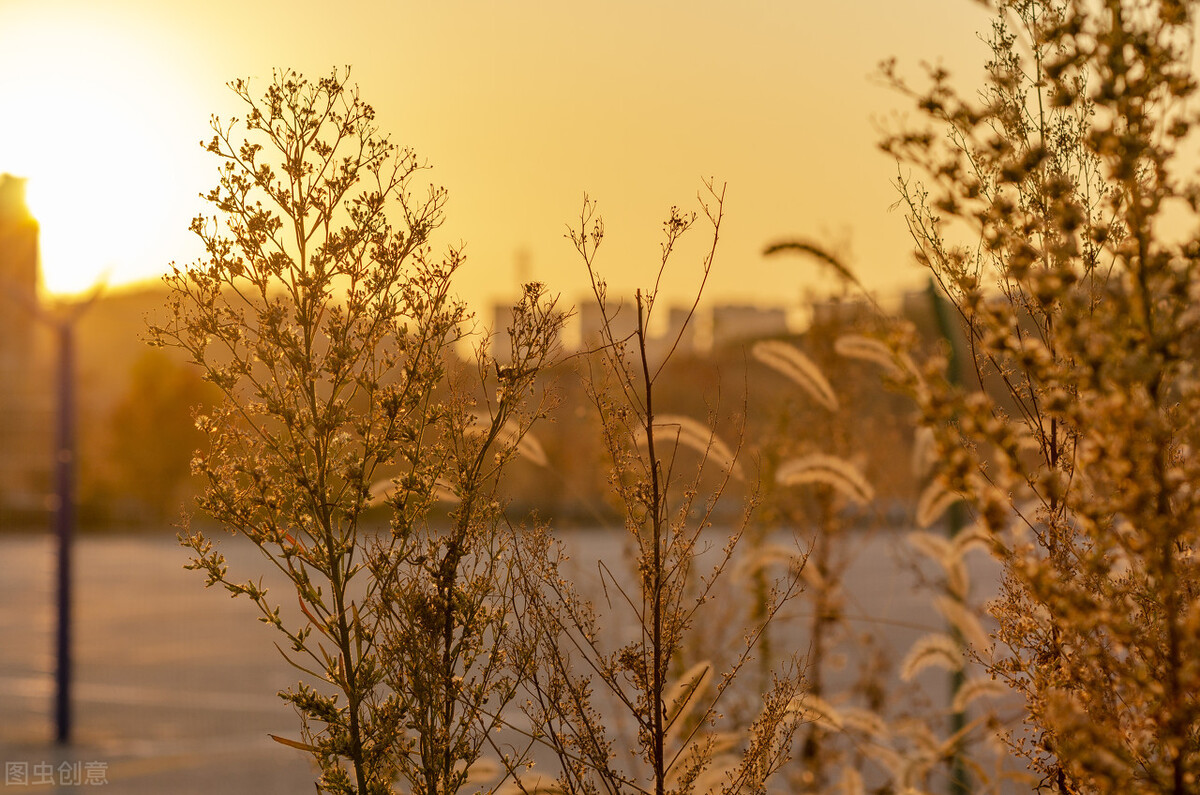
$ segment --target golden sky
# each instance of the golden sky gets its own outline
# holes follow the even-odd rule
[[[599,202],[608,233],[599,264],[614,291],[649,285],[657,262],[660,224],[672,204],[693,208],[705,175],[727,184],[726,217],[708,299],[793,304],[806,287],[829,288],[807,262],[761,257],[763,245],[781,237],[802,236],[830,245],[880,291],[920,283],[894,189],[895,165],[874,149],[882,126],[903,103],[875,78],[879,61],[892,55],[915,77],[921,61],[939,61],[974,80],[987,53],[976,35],[989,21],[971,0],[805,0],[542,2],[237,0],[0,1],[0,171],[28,177],[30,204],[41,220],[47,285],[55,289],[83,289],[104,270],[114,285],[160,274],[170,261],[190,262],[198,252],[186,225],[202,205],[195,196],[213,184],[216,164],[196,144],[208,134],[208,116],[239,111],[225,83],[242,76],[264,87],[275,67],[293,67],[315,78],[348,63],[364,97],[377,108],[380,127],[434,166],[425,176],[449,189],[448,220],[436,240],[442,246],[465,242],[469,261],[458,282],[459,294],[476,304],[513,295],[518,274],[547,282],[573,304],[585,293],[586,274],[563,234],[587,193]],[[667,285],[667,298],[685,300],[696,287],[699,229]]]

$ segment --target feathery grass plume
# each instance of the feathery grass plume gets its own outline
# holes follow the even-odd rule
[[[374,507],[384,504],[398,489],[396,479],[387,478],[374,482],[369,489],[367,504]],[[437,478],[434,483],[430,493],[435,500],[447,503],[457,503],[461,501],[459,497],[454,491],[452,485],[443,478]]]
[[[721,784],[729,779],[730,773],[736,769],[742,761],[736,751],[744,744],[741,732],[699,732],[688,738],[672,759],[667,768],[664,784],[668,791],[704,793],[721,792]],[[688,781],[695,781],[689,788]]]
[[[999,698],[1008,695],[1009,689],[1003,682],[991,678],[975,677],[968,680],[961,685],[955,693],[952,705],[952,709],[956,711],[962,711],[975,701],[981,698]]]
[[[921,637],[911,646],[900,667],[900,676],[903,681],[909,682],[927,668],[933,666],[949,671],[961,670],[964,665],[963,655],[958,643],[951,637],[943,633],[932,633]]]
[[[952,544],[958,551],[959,556],[963,556],[972,549],[978,548],[990,553],[995,542],[994,537],[978,522],[960,531],[951,539]]]
[[[845,334],[840,336],[835,340],[834,349],[838,354],[844,357],[870,362],[878,365],[894,377],[899,378],[905,373],[897,361],[896,355],[883,341],[858,334]]]
[[[744,480],[744,471],[731,448],[706,425],[684,415],[664,414],[657,415],[653,424],[656,429],[665,429],[669,438],[673,438],[677,443],[696,451],[727,471],[738,480]],[[640,426],[632,434],[635,445],[643,448],[646,443],[646,429]]]
[[[924,531],[912,531],[906,537],[908,543],[924,555],[938,563],[944,569],[957,559],[957,553],[950,539],[946,536]]]
[[[713,666],[710,661],[700,661],[684,672],[672,688],[663,695],[668,736],[677,736],[679,731],[686,723],[686,719],[696,705],[698,697],[704,694],[712,680]]]
[[[892,732],[886,720],[877,712],[873,710],[850,706],[846,706],[839,710],[844,728],[867,735],[879,741],[886,741],[892,736]]]
[[[978,652],[982,653],[988,651],[991,647],[992,643],[977,616],[961,602],[943,595],[935,598],[935,605],[949,623],[961,633],[966,641]]]
[[[970,578],[966,565],[961,556],[957,556],[945,570],[947,591],[954,597],[959,600],[965,601],[970,589]]]
[[[734,568],[731,576],[741,584],[749,581],[771,566],[779,564],[785,564],[789,566],[802,565],[805,556],[794,548],[779,544],[766,543],[748,550],[746,554],[742,556]],[[803,576],[809,567],[805,567],[802,571]]]
[[[764,249],[763,256],[771,256],[781,253],[795,253],[809,255],[833,269],[840,277],[853,284],[860,284],[852,271],[826,250],[810,242],[799,240],[780,241],[769,245]]]
[[[956,544],[950,539],[944,536],[924,531],[915,531],[906,536],[909,544],[941,567],[946,577],[948,590],[958,599],[964,599],[969,588],[970,579],[963,558],[966,547]]]
[[[951,506],[962,499],[961,495],[947,489],[940,478],[932,481],[923,490],[918,499],[915,514],[915,521],[920,528],[928,528],[938,521]]]
[[[870,503],[874,497],[874,491],[872,486],[855,466],[842,458],[822,453],[815,453],[800,458],[787,461],[778,468],[776,475],[776,482],[784,486],[798,485],[806,483],[819,483],[830,486],[849,499],[860,504]]]
[[[836,394],[828,381],[814,362],[797,348],[784,342],[776,340],[761,340],[752,346],[752,355],[758,360],[797,383],[818,403],[831,411],[837,411],[839,404]]]
[[[889,376],[899,381],[912,378],[919,391],[926,389],[924,377],[907,351],[893,349],[881,340],[858,334],[846,334],[839,337],[834,344],[835,351],[843,357],[867,361],[881,366]]]
[[[839,711],[821,697],[811,693],[802,693],[791,700],[788,705],[788,710],[805,720],[817,723],[835,731],[840,731],[844,725],[842,717]]]
[[[268,733],[269,738],[282,745],[311,753],[319,753],[320,749],[312,745],[273,734]]]
[[[465,766],[466,777],[465,781],[467,785],[480,785],[486,782],[493,781],[500,777],[505,772],[503,766],[495,760],[488,758],[479,758],[467,766],[461,759],[456,765],[456,769],[462,770]]]
[[[726,784],[731,778],[733,773],[742,761],[736,754],[720,754],[712,758],[707,766],[696,778],[693,784],[692,792],[710,795],[710,793],[720,793],[726,791]]]
[[[865,795],[865,788],[862,776],[859,772],[852,767],[847,766],[843,768],[842,774],[838,784],[841,795]]]
[[[805,584],[816,592],[821,593],[827,593],[835,589],[837,586],[830,586],[826,578],[820,571],[820,566],[806,566],[801,569],[801,577]]]
[[[925,478],[937,462],[938,458],[936,437],[932,428],[923,425],[916,428],[913,438],[913,444],[911,462],[912,473],[919,478]]]
[[[503,447],[514,447],[519,454],[535,465],[542,467],[548,466],[548,459],[542,446],[535,436],[512,419],[507,419],[500,427],[496,439]],[[485,411],[478,410],[470,413],[475,421],[468,425],[465,430],[466,435],[480,435],[487,432],[492,422],[490,415]]]

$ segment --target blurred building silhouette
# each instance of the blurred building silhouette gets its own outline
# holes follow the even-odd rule
[[[648,328],[646,341],[648,357],[651,363],[658,363],[673,349],[676,355],[706,355],[714,351],[762,338],[783,336],[790,332],[785,308],[738,304],[720,304],[714,307],[695,309],[687,304],[668,307],[664,323],[661,317]],[[578,310],[581,348],[594,348],[602,344],[604,317],[591,297],[580,298]],[[632,301],[613,302],[607,307],[615,340],[631,339],[637,330],[636,306]],[[634,344],[631,340],[629,351],[633,352]]]
[[[510,330],[513,324],[513,305],[509,303],[495,303],[492,307],[492,317],[489,329],[491,333],[489,352],[496,360],[504,364],[511,363],[511,339]]]
[[[25,179],[0,174],[0,528],[30,520],[42,514],[49,470],[47,424],[48,395],[38,375],[36,348],[37,344],[38,224],[29,212],[25,199]]]
[[[617,341],[629,339],[632,350],[636,343],[632,341],[638,327],[637,306],[632,300],[611,300],[606,308],[613,338]],[[598,348],[604,344],[605,338],[603,331],[606,317],[594,300],[581,300],[578,313],[580,328],[581,347],[585,349]]]
[[[813,303],[811,307],[811,325],[821,327],[852,328],[869,320],[874,314],[872,308],[865,300],[857,299],[834,298]]]
[[[513,303],[496,302],[491,307],[491,322],[487,329],[491,334],[488,352],[500,364],[510,364],[513,359],[513,340],[510,332],[515,324],[515,311],[518,307]],[[562,346],[561,331],[553,343],[554,346]]]
[[[694,316],[691,307],[679,306],[672,306],[668,308],[667,326],[663,333],[653,339],[654,361],[661,361],[674,348],[676,355],[685,356],[698,352],[701,348],[698,338],[698,328],[705,319],[698,311]]]
[[[712,348],[718,349],[761,338],[781,336],[788,334],[787,314],[784,308],[726,304],[715,306],[712,315]]]

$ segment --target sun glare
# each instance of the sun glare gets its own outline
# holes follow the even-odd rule
[[[166,267],[169,256],[158,249],[166,227],[175,231],[188,220],[178,209],[187,198],[177,174],[182,159],[175,150],[195,148],[195,126],[184,122],[177,93],[150,52],[122,30],[78,21],[69,27],[30,21],[24,31],[5,30],[0,36],[0,93],[6,105],[5,123],[0,131],[0,170],[27,178],[28,205],[40,224],[43,283],[49,292],[70,294],[85,291],[101,280],[117,284],[154,276]]]

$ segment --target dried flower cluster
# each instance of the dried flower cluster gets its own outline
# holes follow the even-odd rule
[[[922,91],[895,82],[914,97],[929,126],[890,137],[885,147],[922,177],[901,176],[900,184],[920,256],[959,311],[973,355],[973,390],[954,388],[931,366],[926,384],[909,383],[937,443],[939,488],[965,497],[1005,570],[1003,594],[991,609],[999,624],[990,670],[1026,697],[1027,731],[1013,740],[1053,792],[1194,792],[1200,784],[1200,571],[1194,555],[1200,507],[1195,488],[1200,472],[1195,454],[1200,404],[1196,365],[1200,351],[1200,248],[1195,233],[1200,188],[1184,158],[1194,139],[1192,54],[1194,2],[1008,0],[999,3],[985,88],[979,98],[960,96],[938,69]]]
[[[533,377],[552,354],[562,319],[538,285],[529,285],[515,310],[509,366],[501,369],[481,350],[477,378],[462,371],[452,347],[461,337],[468,316],[450,296],[450,280],[461,260],[457,251],[436,261],[426,242],[440,221],[445,195],[438,189],[415,201],[407,187],[421,167],[412,152],[398,149],[375,131],[372,110],[337,72],[314,83],[288,71],[277,75],[260,101],[241,80],[231,86],[247,106],[244,141],[233,134],[239,122],[213,120],[214,136],[205,148],[221,160],[219,185],[206,195],[218,214],[192,223],[207,250],[203,261],[169,275],[170,317],[151,331],[156,343],[181,347],[225,396],[220,407],[196,420],[210,445],[193,463],[208,485],[199,506],[225,529],[249,539],[294,587],[294,594],[269,595],[260,581],[231,575],[219,549],[198,529],[188,529],[183,538],[209,582],[249,598],[288,641],[287,658],[307,678],[284,695],[303,717],[303,737],[282,742],[310,752],[320,764],[323,792],[389,793],[398,774],[417,792],[454,792],[462,785],[486,738],[488,728],[513,692],[514,669],[504,662],[507,549],[496,491],[497,478],[540,409],[533,397]],[[452,497],[449,531],[433,532],[427,519],[436,499]],[[363,522],[371,503],[382,500],[391,508],[390,527],[373,532]]]

